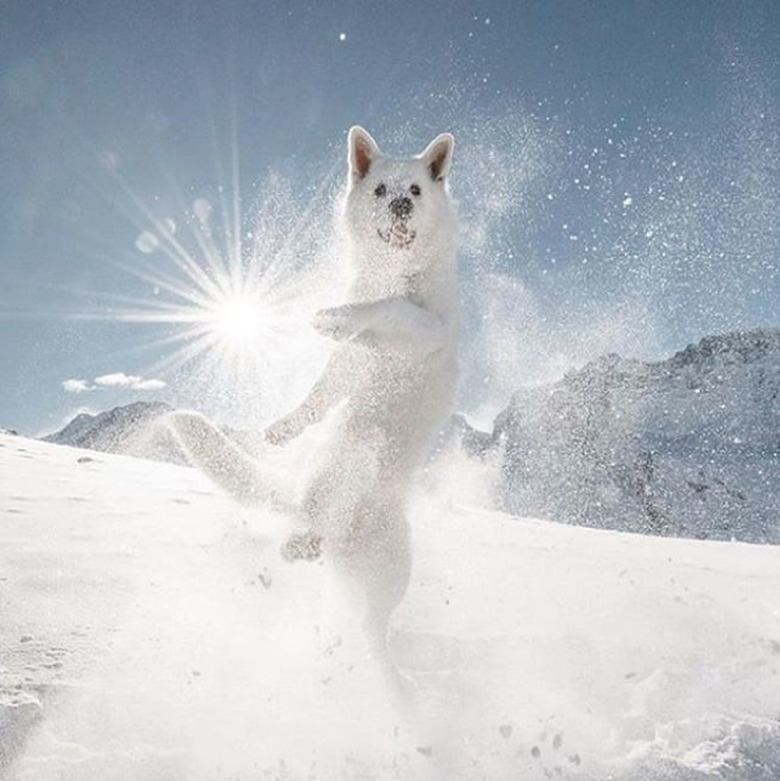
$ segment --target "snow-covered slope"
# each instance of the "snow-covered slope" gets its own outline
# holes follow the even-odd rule
[[[573,372],[554,385],[521,389],[497,420],[491,441],[476,444],[503,453],[500,491],[504,507],[510,511],[609,528],[696,537],[780,543],[780,330],[762,330],[709,337],[664,361],[651,365],[610,355]]]
[[[281,522],[262,513],[243,515],[193,470],[0,435],[0,777],[12,780],[322,779],[418,779],[511,781],[550,778],[647,781],[778,781],[780,769],[780,548],[638,536],[516,518],[452,503],[444,486],[414,503],[414,583],[394,618],[392,645],[397,662],[417,684],[417,714],[401,719],[352,628],[350,605],[336,597],[327,565],[280,564],[273,535]],[[466,465],[457,482],[461,490],[474,466]]]

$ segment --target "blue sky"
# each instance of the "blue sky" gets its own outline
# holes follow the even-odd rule
[[[659,358],[709,333],[780,324],[780,4],[774,1],[433,2],[43,2],[10,1],[0,19],[0,425],[32,433],[53,429],[79,408],[99,409],[145,397],[235,415],[253,392],[236,373],[229,405],[209,393],[212,379],[193,364],[165,370],[182,323],[128,322],[129,300],[174,301],[145,271],[182,277],[173,260],[142,240],[169,219],[181,238],[198,220],[196,202],[212,206],[214,240],[225,239],[219,204],[239,194],[242,235],[263,230],[255,251],[274,255],[278,274],[315,258],[343,172],[345,133],[353,123],[364,124],[391,153],[418,152],[438,132],[451,129],[457,140],[452,186],[464,220],[462,264],[467,317],[461,407],[476,411],[498,407],[514,386],[556,378],[566,369],[610,350],[640,358]],[[270,407],[278,407],[300,382],[282,379]],[[190,235],[195,263],[206,264]],[[237,187],[231,174],[233,161],[241,176]],[[252,419],[267,416],[256,404]]]

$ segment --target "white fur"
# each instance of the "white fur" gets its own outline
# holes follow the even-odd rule
[[[350,250],[352,281],[345,305],[319,311],[312,322],[317,331],[338,343],[319,379],[302,403],[266,430],[266,440],[281,446],[339,405],[335,432],[297,510],[305,532],[292,538],[286,547],[290,558],[315,556],[322,550],[365,601],[371,638],[383,660],[388,619],[407,589],[411,564],[410,531],[405,513],[412,477],[425,456],[433,433],[450,412],[457,378],[457,338],[460,322],[456,255],[457,223],[446,183],[454,143],[450,134],[441,134],[417,157],[400,161],[382,156],[372,137],[360,127],[350,129],[348,145],[349,177],[343,219]],[[200,416],[177,412],[169,422],[190,457],[216,481],[244,502],[275,496],[274,480]]]

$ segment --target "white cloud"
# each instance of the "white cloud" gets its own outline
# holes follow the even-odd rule
[[[63,381],[62,388],[68,393],[80,393],[111,388],[127,389],[141,391],[159,390],[167,385],[163,380],[151,378],[146,379],[136,375],[128,375],[122,372],[117,372],[96,377],[91,385],[88,380],[78,379],[70,379]]]
[[[140,390],[158,390],[162,388],[166,387],[167,383],[159,379],[151,378],[153,379],[142,380],[134,386],[135,389]]]
[[[95,390],[94,386],[89,385],[88,381],[80,379],[71,378],[62,382],[62,387],[66,392],[79,394],[80,393]]]
[[[157,390],[167,386],[164,381],[157,379],[145,379],[139,376],[133,375],[127,375],[121,372],[98,376],[94,381],[95,385],[105,388],[125,388],[135,390]]]

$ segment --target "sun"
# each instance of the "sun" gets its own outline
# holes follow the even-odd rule
[[[211,315],[211,327],[214,335],[226,347],[234,351],[244,351],[251,347],[261,335],[263,319],[261,313],[260,302],[245,294],[235,294],[215,303]]]

